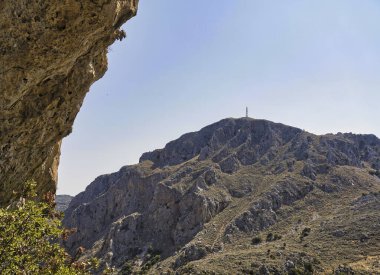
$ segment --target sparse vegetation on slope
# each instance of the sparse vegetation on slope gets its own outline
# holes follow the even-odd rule
[[[135,271],[149,270],[149,274],[173,273],[182,274],[293,274],[332,273],[345,265],[357,272],[372,273],[380,269],[375,265],[380,258],[379,195],[380,179],[368,172],[379,167],[380,141],[375,136],[345,134],[318,136],[287,126],[266,121],[244,118],[223,120],[194,133],[185,134],[177,140],[168,143],[165,148],[144,154],[139,164],[122,168],[119,172],[99,177],[81,194],[74,198],[66,214],[65,223],[71,227],[77,227],[80,231],[69,239],[68,246],[73,252],[80,245],[87,247],[87,256],[99,255],[103,263],[119,269],[128,261]],[[146,265],[147,249],[149,245],[161,251],[159,261]]]

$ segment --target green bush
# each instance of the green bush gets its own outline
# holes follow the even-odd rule
[[[60,274],[64,275],[77,274],[88,274],[96,268],[98,264],[96,260],[91,260],[87,262],[76,262],[70,258],[63,248],[59,244],[62,239],[68,236],[68,231],[62,228],[61,223],[61,214],[54,210],[54,195],[49,193],[45,197],[45,202],[39,202],[35,200],[36,195],[35,191],[36,183],[28,180],[18,200],[15,199],[11,205],[4,209],[0,209],[0,274]]]
[[[257,236],[253,238],[251,242],[253,246],[254,245],[257,245],[261,243],[262,242],[262,238],[259,236]]]
[[[305,237],[309,236],[310,232],[311,232],[311,228],[307,227],[303,229],[300,236],[300,240],[302,241]]]
[[[120,273],[122,275],[128,275],[133,274],[133,267],[132,265],[129,261],[125,263],[122,267]]]
[[[279,240],[283,237],[282,236],[278,234],[275,233],[273,239],[274,241]]]
[[[143,271],[147,271],[154,265],[159,262],[161,257],[159,256],[161,255],[155,255],[147,261],[143,266],[142,269]]]
[[[273,241],[274,236],[273,233],[272,234],[271,232],[267,234],[266,241],[269,242]]]
[[[308,273],[313,274],[314,270],[312,263],[306,262],[305,264],[304,262],[304,267],[305,273]]]

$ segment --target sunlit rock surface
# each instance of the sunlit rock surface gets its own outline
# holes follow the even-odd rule
[[[287,274],[293,266],[305,275],[305,264],[322,274],[329,274],[341,264],[353,264],[366,259],[363,255],[374,256],[364,266],[373,272],[377,268],[370,265],[376,261],[380,247],[379,234],[380,164],[380,141],[375,135],[331,134],[318,136],[293,127],[264,120],[243,118],[222,120],[193,133],[188,133],[169,143],[164,148],[143,154],[139,164],[122,167],[118,172],[100,176],[72,200],[65,214],[64,225],[78,230],[65,244],[73,254],[81,246],[86,249],[84,257],[96,256],[101,259],[103,267],[107,265],[126,270],[132,266],[136,272],[150,268],[148,274],[160,274],[165,271],[181,274],[215,274],[259,274],[260,270],[267,270],[272,274]],[[253,245],[251,239],[260,236],[261,244]],[[161,257],[159,263],[152,268],[152,261],[157,259],[157,253]],[[306,236],[301,238],[304,228],[310,228]],[[267,241],[267,234],[276,236]],[[365,267],[354,267],[358,272]]]
[[[37,180],[39,195],[48,191],[55,191],[61,139],[71,132],[73,122],[92,83],[102,77],[107,69],[107,48],[116,40],[125,37],[119,29],[122,24],[136,14],[138,0],[106,0],[78,1],[74,0],[52,1],[5,0],[0,2],[0,171],[0,204],[5,204],[10,198],[12,191],[18,191],[21,184],[28,179]]]

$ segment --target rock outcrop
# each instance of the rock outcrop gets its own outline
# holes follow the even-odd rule
[[[110,264],[119,266],[127,260],[141,253],[150,246],[167,257],[178,248],[190,241],[201,230],[202,226],[229,204],[231,197],[225,188],[206,193],[202,190],[208,187],[204,180],[209,168],[205,167],[201,168],[186,167],[184,170],[180,169],[172,174],[170,170],[157,171],[151,174],[150,161],[142,165],[124,167],[117,173],[97,178],[84,192],[75,197],[66,211],[64,222],[65,226],[77,228],[78,232],[71,237],[66,245],[72,252],[79,246],[91,248],[95,245],[94,251],[103,257],[108,258],[111,254]],[[192,181],[193,177],[198,179],[195,183],[184,186],[182,181]],[[100,185],[106,181],[110,184],[105,189],[96,187]]]
[[[225,119],[193,133],[186,134],[161,149],[141,155],[139,164],[123,167],[116,173],[100,176],[81,193],[73,199],[65,213],[64,225],[77,228],[77,233],[70,237],[66,245],[73,254],[80,245],[87,249],[84,257],[96,256],[102,259],[103,266],[113,266],[120,270],[146,270],[159,262],[149,273],[177,270],[178,274],[197,274],[197,270],[214,271],[220,267],[218,274],[236,274],[235,259],[260,259],[260,264],[238,272],[245,274],[265,270],[283,272],[298,268],[300,272],[319,261],[316,268],[320,271],[338,261],[341,265],[361,256],[351,252],[336,258],[332,248],[342,241],[347,241],[347,251],[354,251],[355,240],[361,241],[363,234],[357,230],[357,223],[361,220],[361,230],[367,235],[366,246],[361,250],[371,254],[380,246],[380,241],[372,239],[380,230],[374,221],[378,218],[377,205],[380,181],[377,175],[380,155],[380,140],[372,135],[341,134],[317,136],[293,127],[267,121],[244,118],[240,119]],[[311,234],[318,245],[306,253],[303,241]],[[340,235],[322,243],[318,239]],[[320,247],[331,250],[318,255]],[[250,245],[252,237],[256,238],[255,246]],[[261,265],[269,258],[271,265]],[[270,256],[274,248],[278,256]],[[269,237],[256,237],[267,233]],[[279,238],[283,243],[279,251]],[[266,244],[260,244],[262,239],[267,240]],[[194,269],[193,261],[200,267]]]
[[[68,195],[57,195],[55,199],[56,205],[55,209],[56,208],[59,212],[60,211],[64,212],[68,207],[70,203],[73,198],[72,196]]]
[[[125,33],[119,29],[124,22],[136,14],[138,0],[105,0],[83,1],[70,0],[58,1],[46,1],[8,0],[0,2],[0,90],[0,205],[4,205],[9,200],[13,190],[17,192],[22,183],[29,178],[37,181],[39,194],[49,191],[55,191],[61,139],[71,132],[72,125],[90,85],[103,76],[107,68],[107,49],[115,40],[125,38]]]

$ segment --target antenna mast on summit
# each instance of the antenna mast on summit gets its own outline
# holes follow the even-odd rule
[[[248,107],[246,107],[246,118],[248,118]]]

